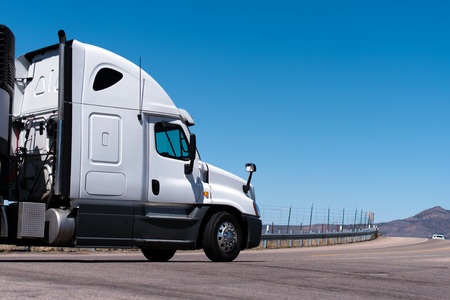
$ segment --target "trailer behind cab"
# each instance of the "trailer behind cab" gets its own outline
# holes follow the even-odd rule
[[[233,261],[241,250],[258,246],[261,238],[261,220],[251,179],[257,167],[252,163],[245,164],[250,176],[245,180],[201,160],[196,145],[196,136],[189,130],[196,123],[186,110],[178,108],[159,84],[138,66],[110,51],[74,40],[67,41],[63,30],[58,33],[59,43],[15,57],[15,36],[7,26],[0,26],[0,243],[33,246],[116,248],[139,248],[149,261],[168,261],[177,250],[202,249],[211,261]]]

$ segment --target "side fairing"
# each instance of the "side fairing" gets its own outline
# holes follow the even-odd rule
[[[149,177],[149,161],[152,151],[146,115],[160,115],[180,120],[180,112],[166,93],[153,78],[134,64],[120,56],[102,48],[73,41],[73,85],[72,96],[73,114],[72,175],[71,198],[80,200],[87,199],[98,199],[106,201],[146,201],[151,184]]]

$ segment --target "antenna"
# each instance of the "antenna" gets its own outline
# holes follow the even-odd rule
[[[142,112],[144,93],[145,79],[142,80],[142,72],[141,61],[141,57],[139,57],[139,112],[137,116],[138,120],[141,121],[142,119]]]

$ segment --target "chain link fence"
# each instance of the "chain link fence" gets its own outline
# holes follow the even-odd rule
[[[263,225],[263,233],[277,233],[322,232],[336,232],[353,231],[368,228],[372,228],[374,223],[374,216],[373,212],[356,208],[354,209],[342,209],[338,210],[329,208],[325,209],[321,208],[317,208],[313,206],[305,208],[268,206],[262,205],[260,208]]]

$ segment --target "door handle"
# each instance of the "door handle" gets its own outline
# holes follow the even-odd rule
[[[159,195],[160,189],[160,184],[158,180],[153,179],[152,182],[152,191],[154,195]]]

